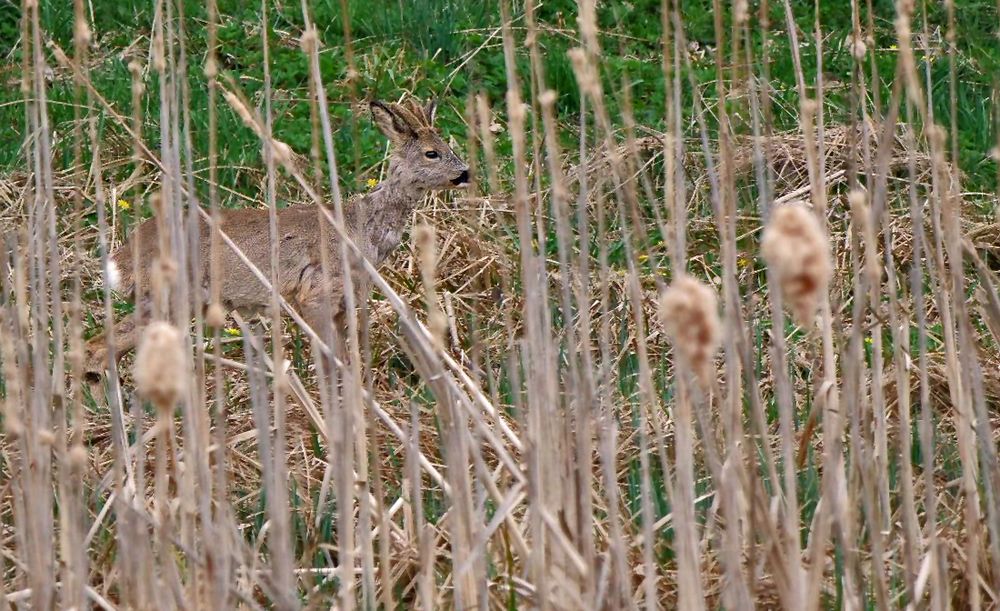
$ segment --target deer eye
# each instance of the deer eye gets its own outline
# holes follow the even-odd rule
[[[437,159],[439,156],[438,152],[434,150],[429,150],[425,152],[425,157],[429,159]]]

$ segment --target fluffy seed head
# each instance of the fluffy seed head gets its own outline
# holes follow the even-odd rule
[[[659,304],[659,314],[666,333],[678,352],[692,368],[701,383],[707,386],[712,370],[712,361],[720,342],[720,325],[716,293],[712,288],[690,276],[681,275],[661,294]]]
[[[53,446],[56,439],[55,435],[52,431],[45,429],[38,431],[37,438],[40,443],[45,446]]]
[[[177,328],[167,322],[156,321],[147,326],[137,349],[134,370],[134,377],[138,393],[160,409],[169,410],[186,391],[186,356],[181,334]]]
[[[823,292],[827,290],[832,272],[832,266],[828,241],[815,215],[802,205],[790,204],[774,210],[761,242],[761,253],[776,277],[786,303],[799,324],[805,325],[811,322]]]
[[[851,53],[855,60],[862,61],[867,53],[867,46],[863,37],[852,34],[847,37],[846,44],[851,52]]]
[[[746,23],[749,17],[749,8],[747,0],[736,0],[733,6],[733,23],[740,24]]]
[[[66,463],[74,473],[81,473],[87,465],[89,460],[87,451],[81,444],[74,444],[68,451],[66,457]]]
[[[301,50],[307,54],[312,52],[318,41],[318,37],[316,31],[313,27],[308,27],[303,33],[299,41]]]
[[[210,327],[217,328],[221,328],[225,322],[225,313],[223,308],[218,302],[213,302],[207,309],[205,321]]]

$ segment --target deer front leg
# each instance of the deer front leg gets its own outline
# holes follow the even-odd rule
[[[295,291],[293,305],[306,323],[323,343],[327,344],[330,350],[329,354],[323,354],[314,349],[314,357],[319,372],[328,378],[337,367],[336,360],[344,366],[346,353],[343,344],[346,327],[344,323],[345,303],[341,279],[337,277],[330,278],[329,283],[325,283],[318,270],[303,275],[304,282]]]
[[[140,304],[134,313],[128,315],[113,325],[113,333],[117,359],[131,350],[138,344],[140,328],[148,321],[150,310],[147,304]],[[108,356],[110,348],[106,332],[102,332],[87,342],[85,349],[84,376],[85,381],[93,385],[98,383],[108,366]]]

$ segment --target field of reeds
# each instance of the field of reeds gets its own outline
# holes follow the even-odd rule
[[[0,609],[133,609],[996,609],[1000,608],[1000,129],[1000,7],[991,0],[805,2],[798,0],[339,0],[245,2],[240,0],[0,0]],[[379,270],[354,257],[352,268],[375,287],[339,327],[312,330],[272,288],[270,316],[254,320],[220,311],[218,256],[234,244],[212,231],[212,284],[204,295],[195,280],[198,222],[214,223],[221,209],[314,206],[321,230],[340,237],[344,207],[385,178],[388,144],[372,124],[369,101],[438,100],[437,127],[472,170],[470,188],[429,194],[417,208],[400,247]],[[112,287],[108,257],[149,217],[166,233],[150,263],[160,270],[156,311],[136,352],[123,355],[96,384],[84,381],[85,344],[135,307]],[[259,269],[257,278],[273,288],[274,269]],[[274,227],[259,239],[280,249]]]

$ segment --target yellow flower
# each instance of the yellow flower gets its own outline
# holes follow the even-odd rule
[[[749,266],[751,262],[750,258],[746,256],[739,256],[737,262],[738,268],[743,269]]]
[[[889,50],[894,51],[898,50],[898,48],[896,44],[890,44],[888,48]]]
[[[117,201],[117,205],[120,209],[124,210],[128,210],[131,208],[131,204],[126,200],[124,199],[120,199]]]
[[[374,178],[368,178],[366,182],[367,186],[369,189],[373,189],[378,183],[378,181]]]
[[[233,337],[237,337],[240,336],[240,330],[237,328],[231,327],[229,327],[224,330],[226,335]]]
[[[873,339],[869,336],[870,337],[865,337],[864,340],[865,344],[870,345],[873,343]]]

